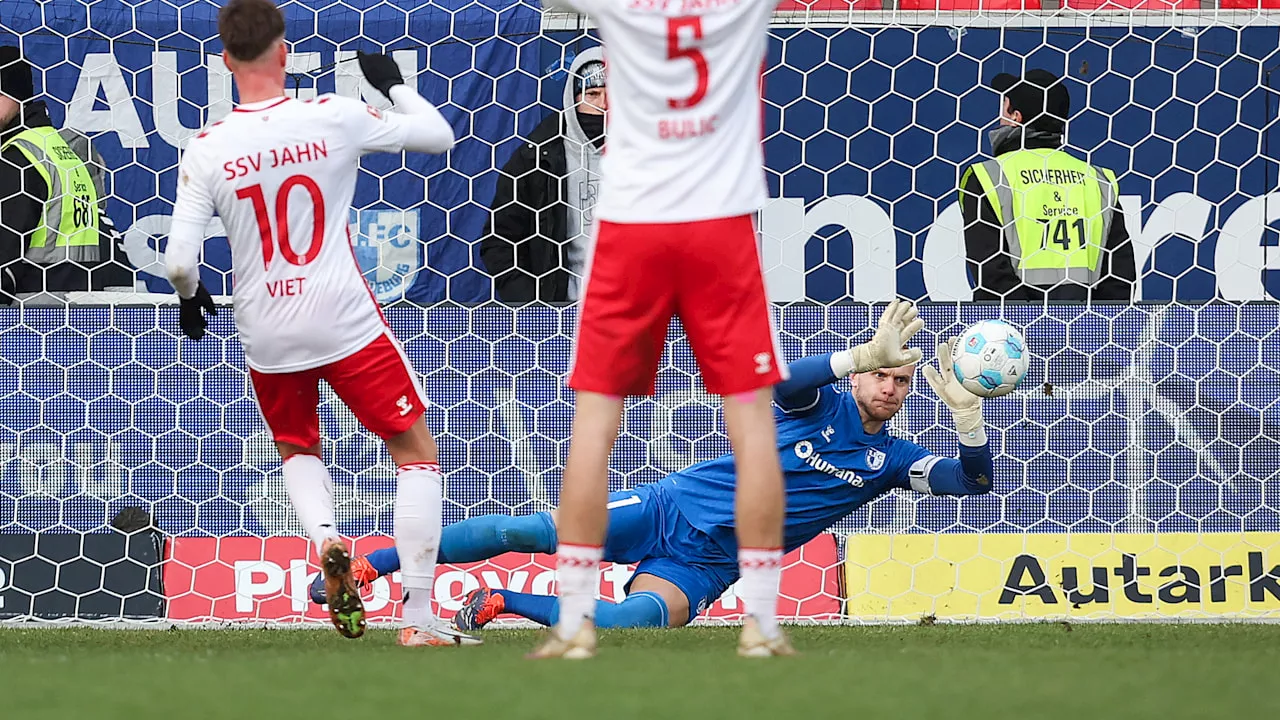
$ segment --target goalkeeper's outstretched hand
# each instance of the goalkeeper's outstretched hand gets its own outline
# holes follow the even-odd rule
[[[206,311],[211,315],[217,316],[217,310],[210,294],[201,281],[194,296],[190,298],[180,298],[180,306],[179,323],[183,332],[188,338],[199,341],[204,335],[207,326]]]
[[[359,50],[358,55],[359,65],[364,76],[371,85],[389,99],[391,88],[404,82],[400,69],[390,56],[383,54],[369,54]]]
[[[982,445],[986,442],[982,409],[982,399],[965,389],[955,376],[954,367],[951,358],[953,349],[959,338],[953,337],[937,346],[937,369],[932,365],[926,365],[923,370],[926,380],[937,396],[951,409],[956,428],[961,437],[961,441],[970,444]]]
[[[853,363],[853,372],[858,373],[913,364],[921,361],[922,353],[919,349],[904,347],[907,343],[925,324],[918,316],[917,308],[909,301],[893,300],[881,315],[876,333],[869,342],[851,348]]]

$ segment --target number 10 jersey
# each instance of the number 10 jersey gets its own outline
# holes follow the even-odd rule
[[[733,217],[756,212],[767,198],[763,161],[761,88],[768,24],[777,0],[544,0],[589,15],[597,24],[604,49],[609,99],[606,143],[597,218],[617,223],[677,223]]]
[[[233,257],[235,318],[248,366],[261,373],[295,372],[320,367],[348,357],[387,332],[387,326],[359,268],[350,245],[348,222],[362,153],[402,151],[410,116],[382,112],[350,98],[327,95],[308,101],[280,98],[236,107],[225,119],[211,124],[190,141],[180,165],[174,218],[202,222],[215,212],[223,221]]]

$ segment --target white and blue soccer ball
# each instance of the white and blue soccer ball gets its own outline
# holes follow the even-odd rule
[[[1029,357],[1024,337],[1016,327],[999,320],[986,320],[970,326],[961,334],[952,350],[951,360],[957,380],[970,392],[984,398],[1000,397],[1013,391],[1027,374]]]

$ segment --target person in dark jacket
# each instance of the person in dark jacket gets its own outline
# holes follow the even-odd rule
[[[1066,119],[1070,112],[1069,92],[1056,75],[1039,69],[1028,71],[1022,79],[1003,73],[992,80],[992,87],[1002,95],[1001,127],[989,133],[994,159],[971,166],[962,176],[960,197],[969,272],[976,300],[1062,301],[1079,300],[1131,300],[1136,279],[1134,254],[1119,202],[1118,185],[1112,170],[1087,164],[1063,150]]]
[[[481,241],[481,259],[494,280],[496,298],[505,303],[546,302],[572,302],[579,297],[599,184],[599,167],[605,140],[605,116],[608,106],[604,67],[599,47],[581,53],[572,64],[564,92],[565,108],[543,119],[500,171],[490,216]]]
[[[20,300],[28,303],[59,302],[63,292],[133,285],[133,273],[123,262],[114,261],[120,237],[104,211],[105,201],[100,158],[96,169],[87,161],[93,154],[85,136],[54,128],[45,103],[32,101],[34,85],[31,67],[14,47],[0,47],[0,305]]]

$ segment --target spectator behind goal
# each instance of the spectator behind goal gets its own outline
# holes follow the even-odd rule
[[[605,121],[608,102],[602,51],[597,47],[583,52],[573,61],[564,91],[564,109],[545,118],[504,165],[498,177],[490,218],[481,240],[481,260],[494,281],[495,298],[505,303],[546,302],[571,302],[579,299],[600,177],[599,167],[605,140]]]
[[[34,85],[31,67],[14,47],[0,46],[0,303],[47,304],[61,302],[63,292],[133,286],[134,275],[122,258],[115,259],[120,237],[105,211],[105,191],[101,158],[91,150],[88,138],[72,130],[55,129],[44,102],[33,101]]]
[[[1063,150],[1066,119],[1070,113],[1070,96],[1061,79],[1046,70],[1034,69],[1021,78],[1002,73],[993,79],[992,88],[1002,95],[1000,127],[989,133],[994,159],[970,166],[962,176],[960,196],[969,271],[975,300],[1067,301],[1078,300],[1131,300],[1136,274],[1134,256],[1119,203],[1118,184],[1112,170],[1085,163]]]

